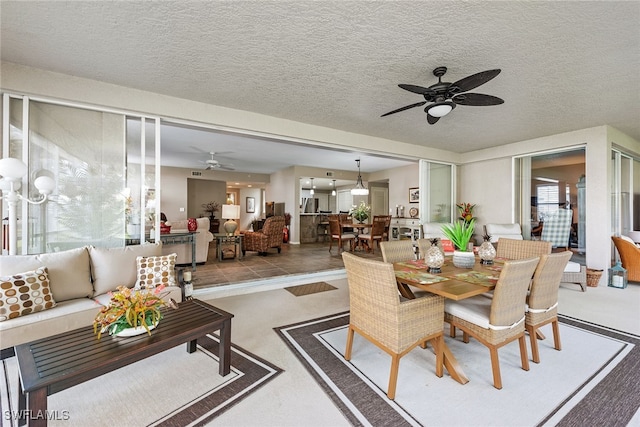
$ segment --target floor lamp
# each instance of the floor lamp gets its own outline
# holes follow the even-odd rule
[[[19,201],[23,200],[31,204],[40,204],[45,202],[54,189],[55,184],[52,178],[45,176],[41,176],[35,179],[34,185],[43,197],[37,201],[30,200],[17,192],[21,186],[21,178],[26,175],[28,170],[27,165],[19,159],[11,158],[4,158],[0,160],[0,174],[3,178],[0,181],[0,190],[2,190],[2,198],[7,201],[9,214],[8,216],[9,224],[8,230],[9,238],[9,254],[14,256],[17,252],[17,224],[16,209]]]

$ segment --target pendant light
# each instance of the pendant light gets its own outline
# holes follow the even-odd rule
[[[332,196],[336,196],[336,191],[335,187],[336,185],[336,181],[334,178],[333,183],[333,188],[331,194]]]
[[[314,187],[313,182],[314,178],[310,178],[311,182],[311,184],[310,195],[314,195],[315,191],[314,192]]]
[[[351,189],[351,194],[354,195],[367,195],[369,194],[369,190],[364,186],[361,175],[360,170],[360,159],[357,159],[358,175],[357,181],[355,187]]]

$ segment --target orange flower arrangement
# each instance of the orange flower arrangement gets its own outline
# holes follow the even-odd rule
[[[149,335],[151,334],[150,327],[156,325],[162,317],[160,308],[166,305],[160,295],[165,286],[161,284],[152,291],[144,289],[131,289],[124,286],[119,286],[116,292],[110,293],[111,297],[109,305],[103,307],[93,321],[94,333],[100,338],[103,332],[108,331],[110,335],[114,335],[128,328],[144,327]]]

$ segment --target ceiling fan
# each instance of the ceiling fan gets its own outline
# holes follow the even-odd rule
[[[381,115],[381,117],[424,105],[430,103],[424,110],[427,114],[427,120],[429,124],[435,124],[439,119],[447,114],[454,109],[456,105],[479,106],[485,106],[498,105],[504,103],[503,99],[490,95],[475,93],[464,93],[477,87],[489,81],[498,75],[502,71],[498,69],[489,70],[477,73],[464,78],[453,83],[446,82],[442,82],[442,77],[447,71],[447,67],[438,67],[433,70],[433,74],[438,78],[438,83],[432,85],[427,87],[405,84],[399,84],[398,86],[403,89],[418,94],[423,95],[425,100],[414,104],[408,105]]]
[[[207,160],[203,162],[207,165],[205,169],[206,170],[216,170],[216,169],[232,171],[235,170],[232,164],[223,164],[218,161],[214,157],[216,153],[214,152],[209,152],[210,156],[211,154],[211,159],[207,159]]]

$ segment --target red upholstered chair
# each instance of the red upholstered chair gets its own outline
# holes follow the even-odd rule
[[[283,232],[285,225],[285,219],[281,216],[274,216],[267,218],[261,230],[257,231],[248,231],[244,232],[242,253],[243,251],[243,255],[248,251],[257,251],[261,255],[266,256],[267,252],[270,248],[277,248],[278,253],[280,253],[283,242]]]

